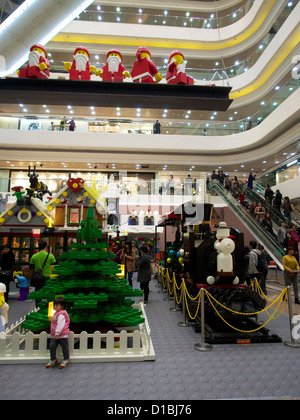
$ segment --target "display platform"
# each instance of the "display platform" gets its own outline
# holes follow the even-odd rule
[[[51,79],[22,79],[9,77],[5,79],[0,79],[0,87],[1,103],[12,104],[26,103],[43,105],[47,98],[47,105],[95,106],[136,108],[167,109],[180,109],[201,110],[226,111],[232,102],[229,98],[231,87],[188,85],[180,85],[149,83],[104,82]]]

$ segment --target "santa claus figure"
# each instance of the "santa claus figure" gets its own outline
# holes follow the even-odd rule
[[[47,53],[44,47],[40,44],[35,44],[30,48],[30,52],[28,56],[28,63],[26,68],[20,69],[17,73],[20,78],[39,78],[46,79],[50,77],[50,72],[49,70],[51,66],[47,58]]]
[[[149,83],[153,83],[160,82],[163,77],[161,73],[159,73],[155,65],[151,59],[151,53],[147,47],[138,47],[136,54],[136,60],[133,67],[131,74],[133,82]]]
[[[68,71],[70,76],[70,80],[90,80],[90,76],[92,73],[96,73],[96,67],[89,64],[90,56],[89,51],[85,47],[79,46],[74,52],[73,60],[72,65],[69,61],[64,63],[64,69]]]
[[[96,71],[96,75],[101,77],[103,81],[109,81],[122,82],[126,77],[130,77],[130,74],[122,64],[122,57],[121,52],[116,49],[112,49],[107,53],[106,60],[106,64],[101,68],[103,69]]]
[[[184,55],[179,51],[175,50],[170,54],[168,62],[166,78],[168,84],[182,84],[193,85],[194,83],[194,79],[189,76],[187,76],[185,72],[185,68],[186,64],[184,60]]]

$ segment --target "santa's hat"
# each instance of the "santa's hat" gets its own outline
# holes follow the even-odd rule
[[[140,60],[141,58],[141,53],[145,52],[145,53],[149,54],[149,57],[151,57],[151,54],[148,48],[146,47],[142,47],[144,46],[140,47],[137,49],[136,56],[137,60]]]
[[[84,47],[82,46],[80,46],[76,48],[74,52],[74,55],[76,55],[78,51],[82,50],[83,51],[87,53],[89,60],[90,58],[90,54],[88,50]]]
[[[176,50],[172,52],[169,57],[169,63],[170,63],[172,59],[175,55],[179,55],[183,57],[184,60],[184,56],[183,53],[177,50]]]
[[[115,53],[117,53],[120,57],[122,62],[122,55],[119,50],[115,49],[111,49],[107,54],[106,59],[108,58],[110,54]]]
[[[32,52],[34,48],[38,48],[42,50],[44,52],[45,56],[46,59],[47,57],[47,53],[43,45],[42,45],[38,43],[35,44],[31,46],[33,47],[30,48],[30,52]]]

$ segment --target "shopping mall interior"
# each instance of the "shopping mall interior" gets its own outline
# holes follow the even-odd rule
[[[41,238],[45,239],[58,262],[63,261],[92,205],[106,241],[134,241],[137,247],[149,243],[156,268],[150,284],[149,303],[140,305],[147,321],[141,331],[147,330],[148,356],[143,361],[131,359],[122,348],[116,358],[83,357],[84,351],[74,347],[73,360],[65,371],[45,370],[44,356],[29,358],[30,349],[9,352],[10,344],[0,346],[1,382],[0,400],[78,399],[117,400],[131,400],[174,401],[194,404],[197,400],[258,399],[299,400],[299,336],[292,335],[293,322],[299,322],[300,307],[297,303],[297,287],[286,288],[284,258],[288,246],[279,240],[278,231],[283,222],[300,234],[300,113],[299,109],[300,57],[300,5],[298,0],[191,0],[153,1],[47,0],[5,0],[0,3],[0,215],[0,247],[10,244],[14,253],[16,271],[29,262]],[[234,251],[233,268],[226,271],[245,280],[244,249],[252,240],[263,246],[268,256],[266,287],[258,283],[259,298],[253,302],[257,328],[242,322],[222,338],[211,335],[202,336],[204,314],[193,300],[200,289],[206,294],[210,310],[214,307],[208,291],[212,275],[203,267],[209,264],[202,254],[208,233],[222,241],[221,222],[225,222]],[[35,300],[18,301],[19,286],[12,282],[9,287],[8,338],[28,313],[35,309]],[[189,278],[187,314],[171,288],[173,273],[179,283]],[[137,266],[133,278],[133,288],[140,289]],[[259,202],[263,205],[264,217],[254,211]],[[256,307],[263,298],[266,311]],[[261,335],[255,333],[260,327],[267,328]],[[137,306],[141,300],[137,295],[132,299]],[[296,242],[295,254],[299,262],[299,248]],[[275,194],[269,199],[269,186]]]

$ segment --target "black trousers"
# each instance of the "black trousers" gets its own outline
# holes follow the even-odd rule
[[[148,301],[149,291],[149,282],[145,282],[147,283],[140,283],[140,289],[143,290],[144,294],[144,301],[146,302]]]

